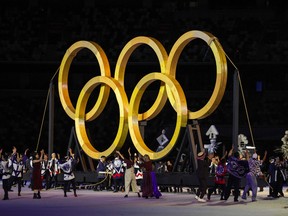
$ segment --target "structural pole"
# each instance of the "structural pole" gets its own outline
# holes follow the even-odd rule
[[[234,72],[233,77],[233,123],[232,144],[234,148],[234,152],[238,151],[238,142],[239,124],[239,84],[238,75],[238,71],[237,68]]]
[[[52,81],[50,83],[49,92],[50,90],[49,99],[49,126],[48,143],[48,153],[49,157],[50,157],[54,150],[53,151],[54,137],[54,85]]]

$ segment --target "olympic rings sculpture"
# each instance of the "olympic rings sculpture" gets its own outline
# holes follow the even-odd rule
[[[192,30],[184,34],[176,41],[168,55],[162,44],[154,38],[142,36],[136,37],[129,41],[122,50],[117,60],[114,77],[111,77],[109,62],[105,53],[101,47],[96,43],[87,41],[79,41],[70,46],[63,57],[60,67],[58,81],[58,87],[61,104],[69,117],[75,121],[75,128],[78,141],[85,153],[93,159],[98,159],[103,155],[108,156],[123,146],[129,131],[133,143],[138,152],[143,155],[148,154],[152,160],[160,159],[166,156],[172,149],[177,141],[181,128],[186,127],[188,119],[202,119],[213,113],[220,103],[223,97],[225,91],[227,80],[227,64],[225,54],[221,45],[217,39],[210,33],[196,30]],[[187,104],[185,95],[183,90],[176,78],[176,68],[180,55],[187,44],[195,39],[201,39],[207,43],[213,52],[216,64],[216,80],[213,92],[209,100],[202,108],[197,111],[193,112],[187,109]],[[120,117],[118,130],[115,139],[108,149],[101,152],[94,148],[87,135],[85,126],[85,122],[95,120],[101,113],[105,107],[111,88],[114,92],[119,106],[119,113]],[[157,116],[165,105],[167,98],[177,114],[177,121],[173,136],[165,148],[159,152],[154,152],[145,144],[140,132],[139,125],[139,121],[150,120]],[[152,72],[143,77],[136,85],[129,101],[126,94],[124,86],[124,79],[126,66],[129,59],[134,50],[141,45],[147,45],[151,47],[157,56],[160,66],[160,72]],[[68,77],[71,64],[77,53],[85,48],[93,52],[99,64],[101,75],[93,77],[86,83],[81,91],[75,108],[70,99],[68,85]],[[147,87],[152,83],[157,80],[161,82],[157,98],[149,110],[143,113],[139,113],[139,107],[141,99]],[[99,96],[93,107],[89,112],[85,113],[88,100],[94,89],[100,85]]]

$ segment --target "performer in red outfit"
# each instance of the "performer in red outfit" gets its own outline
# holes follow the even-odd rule
[[[42,186],[41,169],[41,163],[43,159],[44,151],[45,150],[41,150],[40,155],[40,157],[39,158],[39,153],[35,152],[35,154],[33,156],[33,161],[32,159],[33,167],[32,177],[33,181],[33,188],[34,194],[33,199],[41,199],[40,192],[42,190]]]
[[[209,188],[208,191],[207,199],[210,200],[211,195],[214,191],[216,194],[216,189],[220,189],[221,191],[221,196],[220,200],[224,200],[225,190],[226,182],[225,177],[227,172],[226,161],[223,157],[218,163],[216,168],[215,175],[214,183],[215,183],[213,187]]]

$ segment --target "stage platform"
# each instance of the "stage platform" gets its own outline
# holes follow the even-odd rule
[[[183,216],[189,215],[206,216],[212,215],[217,216],[230,216],[245,215],[262,216],[266,215],[273,216],[283,216],[288,214],[288,202],[286,188],[284,188],[285,193],[285,197],[274,199],[268,198],[268,187],[265,187],[263,192],[258,192],[257,202],[251,202],[251,196],[246,201],[239,198],[239,202],[234,202],[232,196],[226,201],[219,200],[219,195],[212,195],[210,200],[205,203],[201,203],[196,200],[194,194],[184,187],[182,193],[166,192],[162,192],[162,196],[158,199],[152,198],[147,199],[140,197],[130,192],[128,198],[124,198],[124,192],[113,193],[112,191],[96,191],[85,189],[77,189],[78,197],[74,197],[72,192],[68,192],[68,197],[64,197],[63,190],[59,189],[43,190],[41,193],[42,199],[32,199],[33,193],[27,186],[22,188],[21,196],[18,196],[16,187],[13,187],[13,192],[9,192],[9,200],[2,200],[3,196],[3,189],[0,190],[0,203],[1,215],[12,215],[47,216],[56,216],[60,215],[75,216],[93,215],[110,216],[112,215],[125,216],[131,215],[136,216],[146,215]],[[2,183],[0,180],[0,185],[2,189]]]

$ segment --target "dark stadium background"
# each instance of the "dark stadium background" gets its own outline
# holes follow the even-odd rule
[[[162,42],[168,52],[179,37],[187,31],[198,30],[210,32],[218,38],[226,53],[239,69],[256,147],[262,156],[266,149],[271,156],[282,144],[281,140],[287,127],[288,104],[287,99],[288,88],[287,83],[288,79],[287,70],[288,63],[287,5],[286,1],[249,0],[235,1],[184,0],[180,1],[165,0],[151,1],[113,0],[101,1],[85,0],[81,1],[55,0],[46,1],[34,0],[10,0],[0,2],[0,62],[1,74],[0,95],[1,103],[0,146],[9,153],[15,144],[21,153],[27,148],[34,152],[40,136],[39,149],[48,149],[48,110],[44,111],[50,80],[56,72],[67,49],[76,41],[87,40],[96,42],[103,48],[108,57],[113,75],[116,61],[122,49],[128,41],[137,36],[151,36]],[[177,78],[185,92],[189,109],[196,110],[206,102],[214,85],[215,73],[215,65],[211,51],[198,40],[189,44],[182,53],[177,68]],[[208,143],[209,139],[205,134],[210,125],[214,124],[220,133],[216,139],[228,148],[232,146],[232,115],[233,65],[228,61],[228,79],[227,88],[223,99],[217,110],[210,116],[199,121],[201,127],[203,142]],[[97,148],[104,148],[113,141],[118,122],[118,107],[112,92],[107,108],[99,118],[87,125],[92,142],[97,143]],[[144,46],[134,52],[128,64],[125,79],[125,88],[129,96],[135,85],[145,74],[160,70],[155,54]],[[72,99],[75,103],[81,89],[88,80],[100,72],[98,63],[90,52],[82,51],[72,64],[69,81]],[[53,81],[55,88],[55,117],[54,150],[62,155],[66,153],[71,130],[75,123],[67,116],[60,104],[56,76]],[[145,127],[145,140],[153,150],[157,148],[156,138],[160,135],[162,129],[166,129],[168,137],[173,131],[175,116],[168,104],[162,113]],[[242,97],[240,97],[239,116],[239,133],[245,134],[252,145],[252,138],[250,134]],[[144,96],[140,109],[145,110],[152,102],[158,85],[152,85]],[[135,151],[128,135],[123,152],[130,146]],[[45,120],[41,131],[41,126],[43,115]]]

